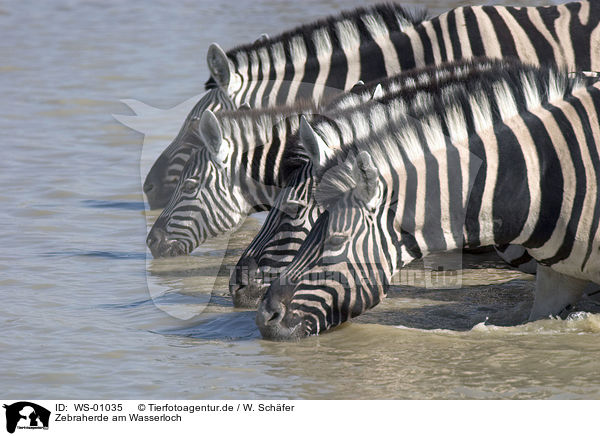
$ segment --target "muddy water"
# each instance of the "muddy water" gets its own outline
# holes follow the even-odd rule
[[[0,364],[0,387],[5,397],[91,398],[600,398],[600,316],[594,303],[584,302],[568,320],[550,320],[510,327],[524,320],[531,302],[532,278],[497,266],[496,259],[460,259],[460,289],[443,289],[444,278],[415,265],[377,309],[332,332],[297,343],[272,343],[261,340],[254,323],[255,312],[233,309],[226,290],[227,270],[259,227],[261,217],[250,217],[238,233],[208,243],[190,257],[154,261],[145,250],[146,227],[156,214],[145,213],[139,177],[172,136],[207,76],[204,60],[207,44],[216,40],[226,48],[362,2],[321,1],[295,2],[250,1],[220,2],[194,1],[177,3],[155,0],[137,6],[118,2],[59,2],[12,2],[0,4],[0,94],[0,187],[0,248]],[[431,9],[437,13],[460,2],[435,3]],[[141,116],[134,116],[120,100],[127,100]],[[111,114],[143,133],[124,127]]]

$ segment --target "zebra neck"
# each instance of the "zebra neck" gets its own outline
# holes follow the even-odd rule
[[[415,66],[411,58],[405,67],[398,59],[398,53],[412,53],[411,42],[404,34],[404,30],[411,28],[415,23],[422,21],[421,17],[411,17],[399,6],[392,4],[360,9],[351,14],[345,13],[307,28],[302,28],[265,43],[239,49],[229,54],[235,73],[235,84],[229,89],[236,104],[248,103],[252,107],[273,107],[277,105],[290,104],[301,99],[310,99],[318,103],[325,97],[349,90],[360,80],[367,82],[399,73],[401,69]]]
[[[232,183],[238,198],[248,207],[248,211],[269,210],[283,187],[289,175],[289,167],[284,160],[284,153],[287,160],[294,157],[293,152],[285,153],[297,143],[292,140],[299,127],[300,118],[303,114],[310,119],[314,111],[307,107],[288,112],[264,111],[258,115],[254,112],[247,116],[236,114],[227,119],[223,116],[221,119],[225,137],[230,141],[233,150],[230,163]]]
[[[366,83],[388,77],[413,68],[440,64],[447,61],[483,56],[490,58],[514,57],[533,65],[548,63],[567,66],[572,71],[579,70],[594,71],[600,69],[600,55],[589,35],[596,31],[600,18],[600,2],[595,0],[569,3],[557,6],[513,8],[502,6],[468,6],[456,8],[433,19],[425,21],[410,21],[399,12],[395,18],[390,19],[394,12],[371,11],[367,10],[352,16],[343,15],[327,23],[285,34],[267,43],[242,47],[229,53],[234,72],[229,91],[236,105],[247,103],[252,107],[271,107],[286,104],[305,98],[318,102],[325,96],[348,90],[360,80]]]

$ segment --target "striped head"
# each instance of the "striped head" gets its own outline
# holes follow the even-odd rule
[[[320,333],[340,324],[378,304],[385,294],[396,265],[399,245],[393,229],[388,189],[369,153],[364,151],[327,171],[321,180],[315,194],[317,201],[325,208],[292,261],[281,276],[271,284],[260,304],[257,314],[257,324],[264,338],[277,340],[290,340]]]
[[[257,307],[268,287],[293,259],[297,251],[323,210],[315,200],[314,195],[316,172],[333,152],[314,131],[306,119],[302,116],[297,139],[299,140],[298,145],[302,151],[302,165],[292,170],[297,164],[284,157],[290,168],[283,167],[281,172],[290,173],[287,185],[278,195],[261,229],[243,253],[231,275],[229,284],[230,292],[235,307]]]
[[[229,284],[230,291],[235,307],[257,307],[260,300],[266,291],[270,283],[293,259],[295,254],[322,211],[313,198],[312,192],[314,183],[312,175],[312,162],[307,162],[304,166],[294,171],[287,186],[280,192],[261,229],[244,252],[232,273]]]
[[[234,108],[233,103],[225,92],[220,88],[214,88],[208,90],[189,113],[176,137],[157,159],[147,174],[143,187],[150,209],[159,209],[165,207],[173,194],[178,183],[184,166],[192,153],[202,141],[198,132],[198,128],[201,115],[206,109],[215,110],[229,110]]]
[[[198,124],[203,145],[196,146],[184,168],[170,200],[152,227],[147,238],[147,244],[154,257],[168,257],[188,254],[207,239],[227,232],[236,228],[247,213],[247,205],[239,191],[232,181],[231,164],[232,147],[224,136],[219,122],[211,111],[205,111]]]

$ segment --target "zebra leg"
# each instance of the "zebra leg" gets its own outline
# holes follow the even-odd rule
[[[589,282],[584,280],[573,278],[557,272],[548,267],[542,265],[538,265],[537,270],[536,285],[534,303],[529,317],[529,321],[533,321],[551,316],[556,315],[579,300],[588,286]]]

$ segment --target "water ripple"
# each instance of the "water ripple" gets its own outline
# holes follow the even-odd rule
[[[82,200],[83,204],[87,207],[96,208],[107,208],[127,210],[133,210],[137,211],[141,210],[145,210],[145,206],[144,202],[140,201],[118,201],[96,200]]]
[[[215,317],[195,325],[182,328],[159,330],[152,332],[158,334],[172,336],[180,336],[197,339],[230,341],[249,340],[261,338],[255,322],[256,312],[252,311],[244,311],[221,314]]]
[[[146,254],[142,252],[125,252],[103,251],[93,251],[69,251],[47,252],[41,254],[41,256],[48,257],[76,257],[80,256],[85,257],[94,257],[110,259],[146,259]]]

